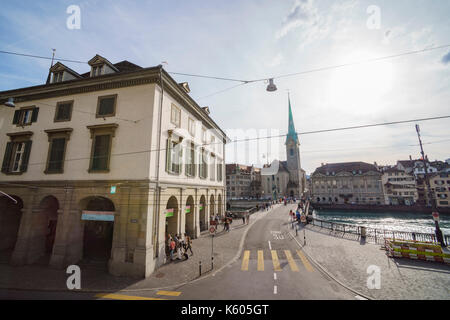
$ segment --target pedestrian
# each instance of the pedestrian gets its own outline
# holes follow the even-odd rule
[[[290,219],[290,221],[293,221],[294,217],[294,214],[292,210],[291,209],[289,213]]]
[[[244,213],[242,216],[243,223],[244,225],[246,220],[246,216]]]
[[[170,256],[172,262],[174,259],[174,253],[176,246],[175,240],[173,239],[171,239],[169,249],[170,247]]]
[[[177,246],[177,258],[178,260],[182,260],[183,253],[182,252],[182,248],[181,241],[180,241]]]
[[[247,215],[247,224],[249,224],[250,216],[248,212]]]
[[[300,213],[298,209],[296,212],[296,218],[299,224],[300,220]]]
[[[185,234],[186,243],[186,247],[185,251],[187,255],[187,251],[190,250],[191,254],[192,255],[193,255],[192,246],[192,244],[191,239],[189,235]]]

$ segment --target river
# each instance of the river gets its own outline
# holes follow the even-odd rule
[[[359,225],[373,228],[397,231],[401,231],[427,233],[434,233],[435,229],[434,221],[431,214],[410,213],[396,212],[369,212],[347,211],[325,211],[315,210],[313,214],[315,218],[332,222]],[[450,235],[450,216],[446,215],[446,216],[441,215],[439,224],[442,231],[446,235]]]

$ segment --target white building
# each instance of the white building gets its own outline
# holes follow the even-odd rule
[[[91,71],[81,74],[57,62],[51,69],[52,76],[48,84],[0,92],[0,119],[4,122],[0,129],[0,150],[3,154],[2,172],[0,176],[0,190],[16,198],[17,204],[5,197],[0,198],[0,252],[11,255],[11,263],[16,265],[31,264],[44,259],[52,266],[61,267],[85,261],[106,260],[111,274],[147,277],[166,260],[166,235],[186,232],[195,237],[208,228],[210,214],[225,213],[224,145],[228,138],[209,115],[209,109],[200,107],[189,95],[188,83],[178,84],[161,66],[142,68],[127,61],[114,64],[97,54],[89,63]],[[12,97],[15,109],[2,105]]]

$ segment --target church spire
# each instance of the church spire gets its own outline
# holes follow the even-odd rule
[[[286,140],[285,144],[287,144],[289,140],[289,139],[293,139],[296,144],[298,144],[298,137],[295,129],[292,112],[289,94],[288,92],[289,115],[289,120],[288,133],[286,137]]]

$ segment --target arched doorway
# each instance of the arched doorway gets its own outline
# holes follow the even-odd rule
[[[222,216],[222,199],[221,194],[219,194],[217,199],[218,205],[218,212],[219,216],[223,217]]]
[[[194,206],[194,200],[192,196],[189,196],[186,201],[185,218],[185,232],[192,238],[194,238],[195,234],[195,230],[194,217],[195,213]]]
[[[16,203],[11,199],[5,196],[0,195],[0,262],[8,263],[17,240],[17,237],[21,221],[23,205],[23,201],[17,196],[11,196],[18,202]]]
[[[211,220],[214,220],[215,214],[215,206],[214,195],[211,195],[210,198],[209,210],[210,209],[209,215]]]
[[[206,216],[207,215],[206,208],[206,199],[204,195],[203,194],[200,198],[199,208],[200,226],[200,231],[204,231],[208,228]]]
[[[178,230],[179,230],[178,225],[178,202],[176,197],[175,196],[171,196],[168,201],[167,203],[165,215],[166,219],[165,224],[165,228],[166,236],[169,234],[173,236],[179,233]]]
[[[84,208],[82,212],[82,219],[84,223],[83,250],[83,262],[106,264],[111,256],[114,226],[114,217],[115,207],[113,202],[108,198],[96,196],[83,199],[80,207]]]

